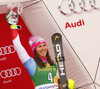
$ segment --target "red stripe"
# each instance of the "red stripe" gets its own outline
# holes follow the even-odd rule
[[[13,40],[17,37],[18,33],[18,30],[16,29],[12,29],[12,40]]]

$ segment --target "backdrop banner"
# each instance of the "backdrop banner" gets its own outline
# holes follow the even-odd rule
[[[13,45],[11,35],[11,31],[10,27],[5,19],[5,14],[0,14],[0,31],[1,29],[0,34],[0,89],[34,89],[33,84],[29,75],[27,71],[24,67],[19,58],[17,55],[17,54]],[[20,39],[22,43],[26,49],[30,56],[31,54],[32,58],[34,56],[33,53],[32,53],[28,43],[28,39],[31,35],[31,34],[28,30],[23,21],[20,16],[19,20],[19,24],[18,22],[19,26],[21,23],[22,28],[23,29],[19,30],[19,32],[21,39]]]

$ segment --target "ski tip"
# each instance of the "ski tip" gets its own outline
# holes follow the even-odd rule
[[[61,34],[59,33],[54,33],[52,36],[52,40],[53,38],[56,42],[57,39],[61,38]]]

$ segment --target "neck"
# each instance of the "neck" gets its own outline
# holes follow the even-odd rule
[[[45,58],[40,57],[43,61],[44,62],[46,63],[47,61],[47,57]]]

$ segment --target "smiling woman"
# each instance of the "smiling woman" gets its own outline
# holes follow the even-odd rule
[[[53,61],[51,59],[49,54],[49,52],[47,47],[47,45],[44,39],[40,37],[34,37],[32,36],[29,38],[29,44],[34,55],[34,58],[30,57],[29,54],[26,52],[25,48],[22,45],[20,41],[20,37],[19,37],[18,30],[19,29],[18,26],[16,24],[17,24],[17,22],[19,21],[17,20],[18,19],[18,16],[16,17],[16,16],[14,16],[15,14],[12,14],[17,12],[14,12],[14,10],[12,9],[12,13],[10,13],[10,11],[6,14],[6,19],[8,19],[11,18],[10,21],[8,20],[7,21],[10,24],[11,32],[12,32],[12,41],[13,41],[14,46],[17,52],[17,53],[22,63],[28,72],[33,82],[35,82],[35,89],[43,89],[45,86],[46,88],[51,88],[54,89],[55,88],[55,89],[59,89],[59,87],[58,87],[58,82],[57,83],[58,79],[56,79],[57,81],[56,82],[54,81],[55,80],[55,77],[58,77],[57,75],[59,74],[57,74],[57,65],[53,63]],[[18,21],[14,21],[15,18],[17,18],[16,20]],[[40,71],[40,70],[46,70],[46,71]],[[12,18],[12,16],[15,17],[15,18]],[[14,21],[14,23],[12,23]],[[11,14],[9,15],[9,14]],[[17,14],[18,15],[18,14]]]

